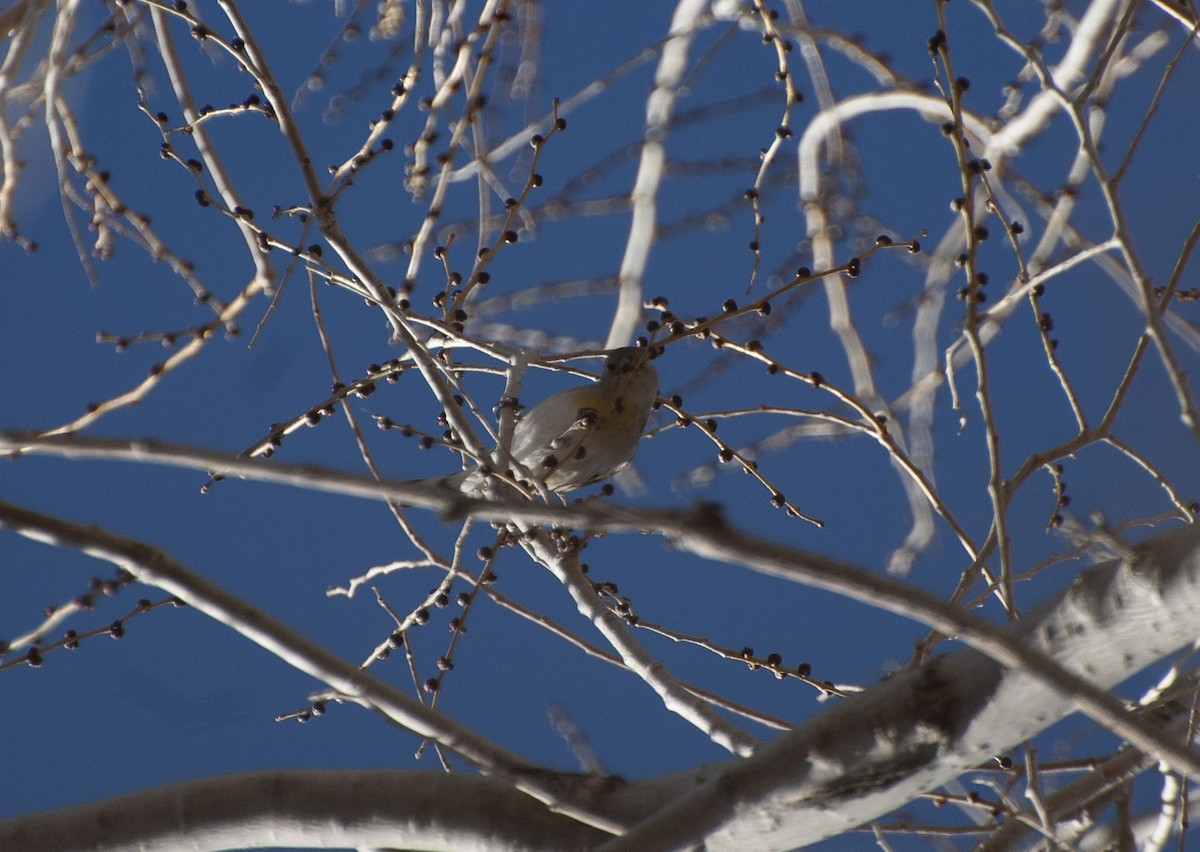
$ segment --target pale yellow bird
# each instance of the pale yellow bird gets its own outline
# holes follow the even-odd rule
[[[557,392],[522,414],[514,425],[510,456],[552,492],[566,492],[608,478],[627,466],[635,454],[658,391],[658,375],[645,348],[627,347],[613,350],[607,357],[599,380]],[[449,475],[418,481],[422,484],[438,484],[477,498],[486,492],[488,476],[481,467]],[[526,474],[514,468],[515,477],[519,482]]]

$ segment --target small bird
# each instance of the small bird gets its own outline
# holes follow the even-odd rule
[[[606,358],[599,381],[557,392],[526,411],[515,423],[510,450],[511,458],[544,484],[548,492],[567,492],[610,477],[625,467],[633,458],[658,392],[658,377],[646,349],[627,347],[613,350]],[[479,467],[450,475],[420,480],[416,484],[440,485],[477,498],[487,490],[488,473]],[[512,471],[518,481],[525,475],[519,470]]]

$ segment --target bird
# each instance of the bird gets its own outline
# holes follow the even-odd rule
[[[509,455],[516,464],[510,477],[519,482],[530,473],[551,493],[568,492],[610,477],[626,467],[633,458],[658,393],[658,377],[647,348],[625,347],[612,350],[606,357],[599,381],[561,390],[538,403],[521,415],[514,426]],[[418,485],[434,485],[458,491],[473,498],[487,495],[492,471],[483,465],[457,473],[409,482]]]

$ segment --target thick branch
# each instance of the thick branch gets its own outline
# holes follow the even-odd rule
[[[704,839],[706,849],[786,849],[828,838],[889,812],[1041,732],[1076,709],[1066,690],[1036,669],[1033,659],[1054,660],[1065,669],[1085,674],[1092,688],[1109,688],[1190,641],[1200,632],[1200,530],[1190,527],[1163,534],[1140,546],[1130,560],[1105,564],[1081,573],[1070,589],[1009,629],[998,631],[1028,664],[1005,666],[971,647],[899,674],[822,712],[745,760],[718,768],[694,791],[605,849],[677,848]],[[1162,731],[1120,709],[1123,735],[1133,727],[1162,741]],[[1193,766],[1198,753],[1181,743],[1177,747]]]
[[[75,806],[0,821],[0,848],[30,852],[137,849],[149,852],[185,849],[194,852],[267,847],[454,849],[493,849],[497,847],[550,850],[594,845],[603,833],[548,810],[502,781],[466,774],[367,770],[359,771],[299,771],[249,773],[184,782]]]

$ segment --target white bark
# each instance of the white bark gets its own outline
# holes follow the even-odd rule
[[[1035,662],[1027,668],[1008,668],[973,647],[940,656],[836,704],[746,758],[710,765],[685,773],[632,783],[523,768],[515,757],[506,767],[515,783],[562,810],[612,831],[631,828],[606,849],[683,848],[703,841],[707,849],[789,849],[828,838],[887,813],[1036,734],[1072,712],[1083,691],[1068,682],[1071,672],[1106,690],[1200,635],[1200,530],[1187,528],[1155,536],[1126,559],[1083,571],[1069,590],[1006,630],[1016,659]],[[447,849],[597,846],[606,834],[548,810],[503,781],[463,775],[437,776],[436,794],[427,774],[397,772],[386,775],[404,794],[378,796],[375,774],[296,773],[211,780],[0,822],[0,848],[61,849],[66,835],[82,846],[168,848],[202,826],[203,849],[271,845],[381,845]],[[110,533],[59,522],[58,539],[108,559],[121,547]],[[1128,713],[1119,725],[1158,758],[1194,763],[1194,752],[1171,758],[1172,742]],[[50,525],[34,513],[6,514],[5,524],[49,538]],[[746,553],[746,564],[762,570],[778,553]],[[1056,662],[1065,671],[1061,687],[1046,676]],[[151,582],[164,565],[157,558],[143,576]],[[717,548],[697,533],[694,549]],[[377,699],[368,675],[357,686]],[[736,543],[740,535],[726,528],[721,536]],[[440,722],[420,731],[436,737]],[[138,573],[125,547],[123,563]]]
[[[902,672],[816,716],[746,760],[716,768],[696,789],[608,847],[612,849],[676,848],[704,837],[707,849],[787,849],[828,838],[891,811],[1056,723],[1075,709],[1054,687],[1019,670],[1008,670],[972,648],[936,658],[919,669]],[[1194,527],[1159,535],[1140,547],[1131,562],[1112,562],[1081,573],[1069,590],[1012,628],[1013,641],[1036,649],[1100,687],[1109,688],[1196,638],[1200,631],[1200,534]]]
[[[289,847],[307,848],[382,847],[469,850],[522,849],[553,849],[595,842],[601,832],[552,812],[501,781],[477,776],[431,772],[378,771],[263,772],[241,774],[175,784],[75,807],[49,811],[0,822],[0,849],[42,852],[141,850],[145,852],[199,852],[236,848]]]

